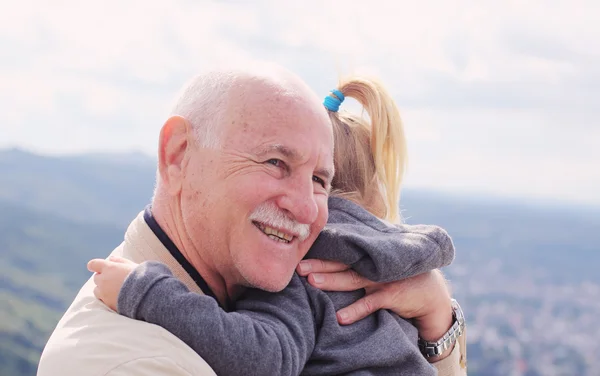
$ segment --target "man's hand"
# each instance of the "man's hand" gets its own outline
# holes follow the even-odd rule
[[[337,312],[338,322],[343,325],[351,324],[380,309],[389,309],[405,319],[413,319],[421,338],[428,341],[438,341],[452,325],[452,312],[450,291],[445,279],[438,269],[399,281],[387,283],[375,283],[357,274],[346,265],[337,262],[309,259],[302,261],[297,268],[298,275],[307,276],[310,284],[325,291],[352,291],[364,288],[367,293],[364,297],[351,305],[342,309]],[[440,360],[452,351],[448,351],[432,361]]]
[[[118,296],[122,285],[129,274],[138,264],[123,258],[115,256],[110,256],[108,260],[100,259],[94,259],[88,262],[87,266],[88,270],[95,273],[93,279],[96,286],[94,290],[94,295],[110,308],[116,312],[117,306]]]

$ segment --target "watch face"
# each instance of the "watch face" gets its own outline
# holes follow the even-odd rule
[[[453,314],[455,318],[459,323],[461,325],[461,329],[465,322],[464,314],[461,308],[456,299],[452,299],[451,301],[451,305],[453,310]]]
[[[456,310],[460,309],[460,305],[459,305],[457,300],[455,299],[451,299],[451,305],[454,310]]]

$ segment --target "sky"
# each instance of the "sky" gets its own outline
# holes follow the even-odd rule
[[[593,0],[534,0],[314,1],[113,1],[0,1],[0,147],[18,147],[44,154],[139,151],[154,157],[159,132],[176,93],[190,77],[216,66],[256,59],[274,61],[297,73],[321,96],[334,88],[339,77],[356,73],[376,76],[386,84],[400,107],[408,139],[409,167],[405,187],[437,189],[450,192],[487,194],[553,202],[600,206],[600,22],[600,2]]]

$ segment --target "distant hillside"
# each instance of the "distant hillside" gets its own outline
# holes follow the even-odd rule
[[[566,208],[544,208],[496,200],[487,202],[470,200],[465,197],[453,197],[425,192],[408,191],[404,194],[401,207],[406,223],[431,223],[440,225],[447,229],[452,236],[457,246],[457,262],[472,266],[497,258],[502,261],[504,273],[521,273],[527,268],[540,268],[546,271],[546,278],[556,283],[563,282],[594,281],[600,283],[600,275],[597,271],[597,267],[600,263],[600,210],[590,209],[582,213]]]
[[[36,155],[16,149],[0,150],[0,200],[24,206],[37,211],[53,213],[76,221],[118,223],[124,225],[144,207],[151,198],[154,184],[156,164],[152,159],[139,154],[74,156],[70,157],[48,157]]]
[[[76,292],[90,275],[86,268],[87,261],[94,257],[103,257],[123,240],[123,229],[116,226],[77,223],[59,217],[33,211],[10,204],[0,202],[0,302],[0,375],[33,375],[42,348],[61,315],[72,300]]]

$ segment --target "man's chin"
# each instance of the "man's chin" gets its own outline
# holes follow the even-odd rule
[[[275,293],[284,290],[290,282],[294,272],[293,269],[291,273],[275,275],[272,273],[265,272],[264,274],[260,275],[257,273],[248,273],[249,275],[242,275],[248,284],[248,287],[255,288],[269,292]]]

